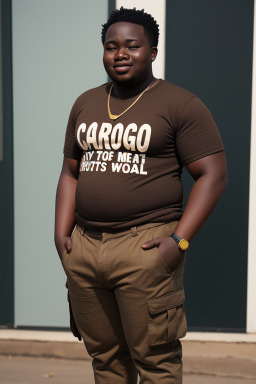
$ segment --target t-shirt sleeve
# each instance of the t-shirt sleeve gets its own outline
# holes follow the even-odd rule
[[[64,146],[63,152],[65,156],[69,157],[76,160],[80,160],[83,152],[79,146],[76,140],[75,132],[77,113],[77,101],[76,101],[73,106],[70,113],[67,126],[66,131]]]
[[[181,162],[185,165],[204,157],[224,150],[223,143],[218,129],[210,112],[203,102],[197,96],[192,96],[192,98],[188,101],[183,110],[180,117],[178,127],[176,133],[176,149]]]

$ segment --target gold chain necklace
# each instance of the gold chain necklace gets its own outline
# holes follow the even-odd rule
[[[150,85],[143,91],[142,92],[131,105],[120,114],[118,115],[113,115],[110,110],[110,97],[112,89],[114,84],[112,84],[108,95],[108,102],[107,104],[109,117],[110,119],[115,120],[121,116],[129,110],[142,96],[151,86],[153,83],[155,79],[154,79]]]

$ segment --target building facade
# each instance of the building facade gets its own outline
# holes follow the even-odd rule
[[[189,331],[256,332],[256,253],[254,249],[256,206],[255,200],[256,190],[256,139],[255,102],[256,82],[253,69],[253,58],[255,42],[253,38],[254,12],[254,0],[228,0],[224,2],[217,0],[147,1],[59,0],[1,0],[2,84],[2,117],[0,155],[1,268],[0,291],[1,300],[0,325],[4,327],[35,328],[68,328],[68,309],[66,299],[65,277],[55,249],[53,237],[55,193],[62,162],[64,137],[69,112],[76,97],[84,91],[107,81],[102,62],[101,27],[112,10],[121,6],[143,8],[154,15],[160,25],[160,35],[159,56],[154,64],[154,74],[187,89],[199,96],[212,112],[223,139],[228,163],[228,185],[215,212],[193,241],[187,257],[185,272],[186,309]],[[193,181],[184,170],[185,201]]]

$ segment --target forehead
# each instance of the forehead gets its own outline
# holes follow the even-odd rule
[[[148,40],[144,32],[144,27],[141,25],[133,23],[127,22],[118,22],[113,24],[108,28],[108,29],[106,33],[105,42],[109,40],[115,40],[124,39],[146,41]]]

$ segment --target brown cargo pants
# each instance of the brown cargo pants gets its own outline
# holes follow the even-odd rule
[[[187,327],[183,304],[184,303],[183,274],[185,257],[173,273],[171,272],[156,247],[149,250],[142,250],[141,245],[151,239],[161,236],[169,236],[174,230],[178,221],[167,223],[150,223],[117,233],[106,233],[88,232],[77,225],[72,236],[72,252],[63,254],[63,264],[67,277],[68,290],[75,322],[89,354],[93,359],[92,364],[96,384],[136,384],[138,373],[140,377],[139,384],[182,384],[182,351],[179,339],[185,336]]]

